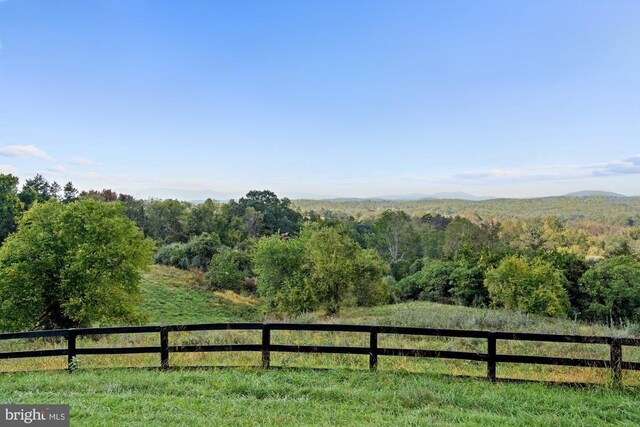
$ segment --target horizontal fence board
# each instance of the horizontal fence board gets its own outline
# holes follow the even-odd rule
[[[609,360],[585,359],[539,356],[519,355],[508,355],[500,354],[496,356],[496,362],[511,363],[536,364],[569,366],[592,367],[604,368],[612,366]]]
[[[620,340],[621,345],[630,346],[640,346],[640,338],[618,338],[619,342]]]
[[[419,349],[386,348],[385,348],[379,348],[377,354],[389,356],[405,356],[412,357],[437,358],[458,359],[476,361],[484,361],[488,360],[488,355],[483,353],[462,352],[454,351],[429,350]]]
[[[24,351],[8,352],[4,352],[0,353],[0,359],[26,358],[31,357],[43,357],[60,356],[67,355],[68,353],[67,349],[51,349],[47,350],[34,350]]]
[[[282,352],[305,353],[323,353],[344,354],[365,355],[369,355],[370,351],[369,347],[356,347],[334,346],[318,346],[296,345],[272,345],[268,348],[272,352]]]
[[[261,344],[233,344],[231,345],[189,345],[173,346],[169,346],[169,352],[219,352],[240,351],[261,351],[262,349]]]
[[[107,347],[97,347],[93,348],[89,347],[81,348],[76,348],[75,353],[79,355],[81,354],[88,355],[106,355],[129,354],[156,353],[160,353],[160,347],[150,346],[146,347],[140,346],[142,347],[115,347],[111,348]]]
[[[640,370],[640,362],[624,362],[623,360],[622,365],[622,369],[629,370]]]

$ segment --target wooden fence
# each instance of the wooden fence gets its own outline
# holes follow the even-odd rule
[[[405,327],[334,324],[252,323],[214,323],[182,325],[107,327],[8,333],[0,334],[0,340],[58,337],[67,339],[67,348],[24,351],[0,352],[0,359],[61,356],[67,356],[69,371],[75,370],[75,357],[82,355],[101,355],[158,353],[160,357],[160,367],[166,369],[170,367],[170,354],[190,352],[262,352],[262,368],[269,368],[271,352],[304,353],[331,353],[357,355],[368,355],[370,370],[376,370],[379,356],[407,356],[411,357],[455,359],[486,362],[488,379],[496,381],[496,364],[503,363],[537,364],[601,368],[610,368],[613,382],[621,384],[623,370],[640,370],[640,362],[623,361],[623,346],[640,346],[640,338],[502,332]],[[561,343],[604,344],[609,346],[610,356],[607,360],[506,354],[497,354],[497,340],[512,340]],[[382,334],[393,334],[455,338],[487,339],[487,353],[419,349],[387,348],[378,346],[378,337]],[[346,346],[284,345],[272,343],[271,331],[305,331],[350,332],[369,334],[369,347]],[[261,330],[261,343],[220,345],[169,345],[169,332],[216,331],[221,330]],[[86,336],[140,333],[159,333],[159,346],[117,347],[76,347],[76,339],[80,336]]]

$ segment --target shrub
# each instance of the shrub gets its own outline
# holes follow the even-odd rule
[[[221,246],[220,239],[216,233],[204,233],[200,235],[192,237],[187,243],[172,243],[160,247],[154,257],[156,263],[183,269],[189,269],[193,268],[202,270],[206,270],[212,258],[219,250]]]
[[[154,257],[154,261],[159,264],[170,266],[183,269],[187,269],[190,263],[186,253],[186,244],[180,243],[172,243],[159,247]]]
[[[248,253],[235,249],[225,249],[212,257],[206,277],[210,280],[211,284],[214,289],[228,289],[236,291],[245,290],[249,290],[247,284],[247,279],[251,274],[251,261]]]
[[[485,283],[493,305],[500,306],[510,309],[518,309],[528,313],[545,315],[555,317],[565,317],[569,308],[569,301],[565,286],[567,281],[561,271],[553,267],[549,262],[539,259],[530,260],[516,255],[503,259],[497,267],[489,269],[486,274]]]

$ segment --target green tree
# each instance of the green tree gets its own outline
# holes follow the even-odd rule
[[[566,279],[562,273],[550,263],[541,259],[530,260],[519,256],[514,255],[503,259],[497,267],[488,269],[485,278],[485,284],[487,288],[493,305],[500,306],[510,309],[518,309],[528,313],[545,315],[553,317],[565,317],[569,308],[569,299],[565,289]]]
[[[213,233],[220,234],[222,227],[222,220],[219,205],[210,198],[208,198],[202,203],[194,205],[189,212],[187,223],[187,231],[190,236],[198,235],[204,233]]]
[[[305,243],[305,252],[308,259],[308,275],[307,280],[316,291],[321,305],[329,314],[338,313],[342,304],[352,292],[357,272],[354,260],[358,255],[359,247],[356,242],[335,228],[331,227],[326,227],[310,231]]]
[[[155,240],[162,243],[186,242],[188,238],[187,228],[188,210],[188,206],[186,203],[171,199],[164,200],[152,200],[147,203],[146,210],[146,228],[145,232]]]
[[[397,279],[406,276],[409,271],[409,267],[421,256],[421,251],[419,237],[415,232],[410,216],[403,211],[391,210],[386,210],[374,223],[374,232],[370,238],[370,245],[376,248],[381,256],[390,263],[393,276]]]
[[[17,220],[22,211],[24,206],[17,194],[18,178],[9,174],[0,174],[0,244],[6,239],[8,235],[16,230]]]
[[[33,178],[26,180],[20,195],[24,194],[24,201],[25,205],[30,206],[31,203],[27,203],[27,201],[32,202],[36,200],[42,202],[52,199],[57,199],[59,193],[61,189],[59,185],[55,182],[49,183],[42,175],[38,174]],[[35,194],[35,199],[32,198]]]
[[[124,216],[121,205],[85,199],[66,204],[62,204],[54,200],[34,206],[19,221],[18,230],[7,239],[0,250],[0,328],[7,330],[45,328],[83,327],[114,322],[134,322],[140,320],[137,308],[140,300],[139,285],[142,270],[150,264],[154,246],[131,221]]]
[[[462,260],[469,262],[477,261],[483,250],[490,249],[494,239],[497,239],[497,230],[493,224],[483,226],[475,224],[468,219],[458,217],[449,223],[445,231],[443,246],[443,253],[446,258]]]
[[[300,223],[302,216],[291,207],[291,201],[287,198],[279,199],[275,193],[267,190],[261,191],[254,190],[247,193],[246,196],[240,199],[237,204],[237,210],[234,215],[243,218],[243,222],[248,221],[255,226],[258,219],[259,229],[252,229],[252,234],[257,237],[264,234],[269,235],[277,232],[284,233],[294,234],[298,233]],[[248,208],[253,208],[254,211],[260,213],[262,217],[256,218],[253,213],[247,218],[245,216]]]
[[[384,276],[389,274],[389,266],[381,258],[375,250],[371,249],[359,250],[355,260],[353,292],[358,306],[372,306],[388,302],[390,292],[389,281],[384,281]]]
[[[305,243],[303,238],[282,239],[280,236],[274,235],[259,239],[254,249],[252,257],[253,264],[256,275],[256,284],[258,293],[265,299],[269,311],[291,313],[298,313],[314,309],[318,302],[318,296],[314,287],[305,279],[306,275]]]
[[[68,203],[72,202],[78,198],[78,190],[74,187],[72,182],[67,182],[63,188],[63,202]]]
[[[228,289],[236,291],[245,290],[246,279],[251,276],[251,257],[247,252],[236,249],[227,248],[212,257],[206,277],[210,280],[211,284],[214,289]]]
[[[589,297],[589,302],[587,306],[587,316],[593,320],[606,321],[612,323],[619,324],[625,321],[640,321],[640,265],[633,257],[619,256],[601,261],[585,272],[581,279],[580,283]]]

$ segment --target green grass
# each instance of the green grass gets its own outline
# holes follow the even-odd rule
[[[226,322],[235,322],[253,320],[259,317],[259,313],[256,302],[249,298],[243,298],[231,292],[213,292],[207,289],[201,273],[185,271],[173,268],[155,265],[144,276],[141,286],[143,301],[143,310],[147,315],[150,324],[176,324]]]
[[[72,425],[92,426],[97,425],[178,425],[199,426],[222,425],[406,425],[563,426],[640,425],[639,392],[629,389],[616,390],[604,387],[579,389],[544,384],[506,383],[492,384],[478,380],[441,377],[436,375],[338,370],[323,371],[305,370],[278,370],[214,369],[161,372],[138,370],[93,370],[74,373],[42,373],[8,374],[0,376],[0,403],[66,403],[70,405]]]
[[[175,370],[164,372],[121,368],[159,365],[159,354],[80,356],[75,374],[52,370],[66,368],[65,357],[0,360],[0,371],[50,370],[49,372],[7,373],[0,375],[0,403],[68,403],[72,407],[72,425],[421,425],[640,425],[640,388],[611,388],[607,371],[602,369],[498,364],[499,377],[604,383],[599,387],[573,388],[547,384],[503,383],[492,384],[480,379],[462,379],[440,374],[485,376],[486,364],[478,362],[381,356],[378,373],[368,373],[368,356],[272,353],[272,365],[286,369],[259,370],[260,353],[171,353],[170,364],[176,367],[207,365],[244,366],[232,369]],[[329,318],[318,313],[287,319],[264,319],[257,299],[226,292],[208,290],[201,274],[156,265],[143,277],[143,309],[154,324],[282,320],[316,322],[361,323],[448,328],[591,334],[628,334],[632,332],[562,320],[557,320],[495,310],[475,309],[422,302],[343,310],[340,317]],[[498,351],[502,353],[599,358],[608,358],[608,346],[547,343],[499,342]],[[486,352],[485,340],[386,335],[380,337],[379,346],[420,348]],[[367,334],[273,331],[272,343],[353,346],[368,346]],[[259,331],[219,331],[170,334],[170,345],[186,345],[260,342]],[[122,335],[79,339],[78,347],[131,346],[158,346],[158,334]],[[65,343],[45,340],[11,340],[0,343],[0,351],[64,347]],[[625,372],[624,384],[640,385],[640,374]],[[640,360],[640,354],[625,347],[625,360]],[[288,369],[326,367],[330,370]]]
[[[253,321],[333,322],[464,329],[595,335],[629,335],[627,331],[563,320],[544,318],[499,310],[479,309],[423,302],[415,302],[368,308],[344,309],[339,317],[327,317],[318,312],[289,319],[271,319],[262,317],[257,299],[228,292],[213,292],[208,289],[201,273],[184,271],[167,267],[155,266],[145,275],[143,286],[143,307],[151,323],[166,324]],[[611,375],[607,369],[511,364],[499,364],[498,373],[500,377],[571,382],[609,383]],[[498,341],[498,353],[597,359],[609,359],[609,349],[607,345],[589,344],[540,343],[521,341]],[[403,357],[381,357],[381,369],[395,371],[484,376],[487,368],[483,363],[458,360],[422,359]],[[411,348],[486,353],[486,340],[478,339],[426,337],[395,335],[380,335],[378,346],[392,348]],[[273,353],[273,366],[367,369],[367,356],[347,355]],[[297,345],[368,346],[368,335],[354,333],[297,332],[273,331],[271,343]],[[251,344],[260,343],[260,331],[219,331],[211,332],[170,333],[170,345]],[[261,356],[257,353],[224,353],[184,353],[171,355],[171,366],[258,366]],[[79,356],[78,365],[81,369],[101,367],[158,366],[158,354]],[[78,347],[125,347],[158,345],[158,334],[123,334],[95,338],[79,338]],[[64,368],[66,361],[63,357],[0,360],[0,371],[21,371]],[[61,348],[66,342],[53,343],[45,339],[35,340],[12,340],[0,342],[0,352],[52,348]],[[640,361],[640,348],[624,347],[625,361]],[[625,385],[640,385],[640,372],[624,372]]]

